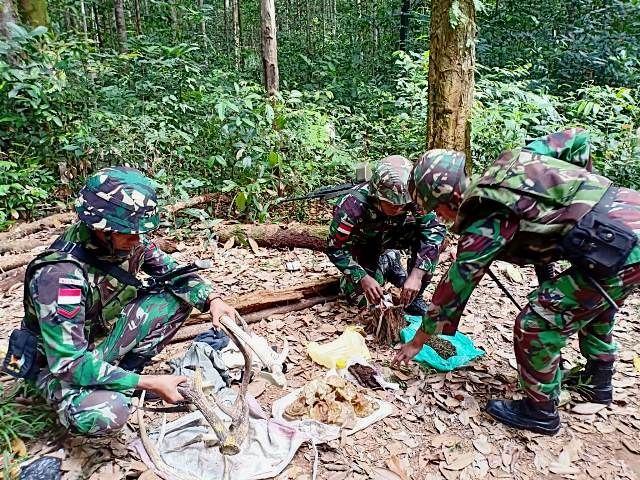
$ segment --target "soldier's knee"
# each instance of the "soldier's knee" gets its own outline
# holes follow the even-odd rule
[[[130,410],[129,408],[130,402],[128,397],[118,392],[103,390],[95,390],[82,399],[78,404],[69,406],[65,414],[70,427],[79,433],[89,435],[106,435],[120,430],[127,422]]]

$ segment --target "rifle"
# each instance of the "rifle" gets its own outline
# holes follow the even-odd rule
[[[331,186],[322,187],[312,191],[305,195],[290,197],[286,197],[278,200],[278,203],[284,203],[294,201],[316,199],[326,200],[340,196],[358,188],[368,182],[371,177],[371,172],[370,165],[366,162],[361,162],[356,165],[355,180],[350,181],[342,184]]]
[[[178,277],[192,273],[200,270],[212,268],[213,264],[211,260],[197,260],[187,265],[183,266],[159,276],[146,278],[141,281],[142,285],[138,290],[147,293],[158,293],[167,287],[171,281]]]

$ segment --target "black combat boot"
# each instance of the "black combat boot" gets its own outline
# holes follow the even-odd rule
[[[520,400],[488,400],[486,408],[487,413],[497,420],[509,426],[520,429],[526,429],[539,433],[549,435],[554,435],[559,431],[560,425],[560,420],[555,401],[533,402],[527,398]]]
[[[387,250],[379,257],[378,266],[385,280],[389,282],[396,287],[401,288],[407,277],[407,273],[401,263],[401,256],[399,250]]]
[[[612,378],[615,370],[613,361],[588,360],[584,368],[574,373],[569,372],[563,380],[563,386],[570,390],[574,391],[586,400],[590,402],[611,405],[613,398]]]

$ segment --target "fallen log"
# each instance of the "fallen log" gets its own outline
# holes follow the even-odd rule
[[[23,239],[21,240],[11,240],[3,242],[0,242],[0,253],[5,253],[9,252],[16,253],[21,253],[28,252],[36,248],[41,247],[46,247],[52,243],[52,239]]]
[[[6,293],[13,287],[18,284],[24,281],[26,270],[26,265],[14,269],[0,274],[0,292]]]
[[[175,213],[178,211],[195,206],[211,202],[220,194],[209,193],[207,194],[199,195],[188,199],[188,200],[178,202],[172,205],[165,206],[164,210],[169,213]]]
[[[290,304],[259,310],[246,315],[243,317],[248,324],[256,323],[273,315],[278,314],[283,314],[306,309],[318,304],[322,304],[334,301],[339,297],[336,295],[329,295],[327,296],[318,296],[309,298],[305,298]],[[170,343],[177,343],[193,339],[198,335],[212,328],[210,322],[200,323],[183,326],[172,339]],[[197,316],[207,321],[211,316],[207,315]]]
[[[241,241],[251,238],[255,240],[259,246],[274,248],[304,248],[319,251],[323,251],[326,245],[326,241],[328,233],[328,227],[325,225],[307,225],[294,222],[285,225],[273,224],[260,224],[256,225],[244,224],[220,224],[215,227],[214,231],[218,235],[219,241],[224,242],[233,237]]]
[[[28,264],[34,256],[33,254],[29,253],[23,253],[25,254],[13,255],[0,258],[0,272],[6,272],[10,270],[15,269],[24,265]]]
[[[73,222],[78,218],[75,212],[57,213],[56,214],[31,222],[18,225],[9,231],[0,233],[0,245],[5,242],[21,238],[46,228],[53,228],[57,229]],[[178,202],[172,205],[165,206],[165,211],[172,214],[184,209],[205,203],[211,202],[218,195],[210,193],[196,196],[187,200]]]
[[[71,212],[66,213],[61,213],[52,215],[32,222],[19,225],[7,232],[0,233],[0,243],[2,243],[29,235],[45,228],[59,228],[64,225],[72,222],[77,218],[75,213]]]

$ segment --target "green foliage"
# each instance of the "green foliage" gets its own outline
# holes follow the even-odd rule
[[[3,453],[1,472],[5,476],[2,478],[14,478],[9,473],[18,454],[12,451],[12,441],[16,439],[27,440],[38,438],[44,433],[53,431],[55,427],[55,416],[49,407],[41,402],[27,405],[22,402],[18,401],[18,397],[26,398],[31,397],[35,399],[38,395],[33,387],[25,383],[12,384],[8,392],[4,390],[6,386],[0,389],[0,449]]]

